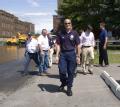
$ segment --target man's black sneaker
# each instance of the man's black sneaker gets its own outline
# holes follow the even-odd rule
[[[58,87],[59,91],[64,91],[65,84],[64,86],[63,83],[59,88]]]
[[[67,93],[66,91],[67,96],[72,96],[72,90],[71,89],[67,89]]]

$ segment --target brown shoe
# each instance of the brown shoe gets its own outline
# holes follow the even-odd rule
[[[86,70],[83,70],[83,74],[86,75],[87,74]]]
[[[92,70],[90,69],[88,69],[89,73],[92,74],[93,74]]]

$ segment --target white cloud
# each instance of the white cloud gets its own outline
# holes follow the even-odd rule
[[[50,13],[40,12],[36,13],[35,12],[33,13],[23,13],[22,16],[44,16],[53,15]]]
[[[26,12],[26,13],[11,11],[7,11],[13,14],[18,17],[19,17],[19,19],[23,21],[27,21],[32,23],[35,24],[35,32],[37,32],[41,33],[41,30],[45,28],[46,29],[49,31],[53,28],[53,26],[52,13],[47,12],[49,13],[45,12],[47,13],[43,12]],[[44,17],[41,17],[42,16]]]
[[[42,20],[44,19],[40,20],[39,18],[37,19],[31,19],[31,23],[32,21],[35,25],[35,31],[41,33],[42,28],[43,29],[47,29],[49,31],[53,29],[53,23],[52,19],[46,19]]]
[[[28,3],[35,7],[39,7],[38,0],[27,0]]]

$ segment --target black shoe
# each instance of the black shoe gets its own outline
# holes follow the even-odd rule
[[[69,96],[72,96],[72,92],[71,88],[68,88],[66,93],[68,97]]]
[[[63,83],[59,88],[58,87],[59,91],[64,91],[65,84],[64,86]]]
[[[107,64],[103,67],[108,67],[110,65],[108,64]]]
[[[92,74],[93,74],[92,70],[88,69],[89,73]]]
[[[85,72],[82,73],[85,75],[87,75],[87,73]]]

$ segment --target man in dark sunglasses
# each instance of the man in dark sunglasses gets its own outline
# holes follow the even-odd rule
[[[60,91],[63,91],[65,86],[67,86],[67,90],[66,94],[69,96],[72,96],[72,88],[74,75],[76,66],[76,62],[79,63],[80,63],[80,42],[79,35],[76,31],[72,29],[72,23],[70,19],[65,19],[64,21],[64,25],[65,29],[59,32],[57,36],[57,42],[56,40],[57,45],[55,46],[57,46],[56,59],[56,63],[58,63],[59,73],[60,77],[61,85],[59,88]]]

